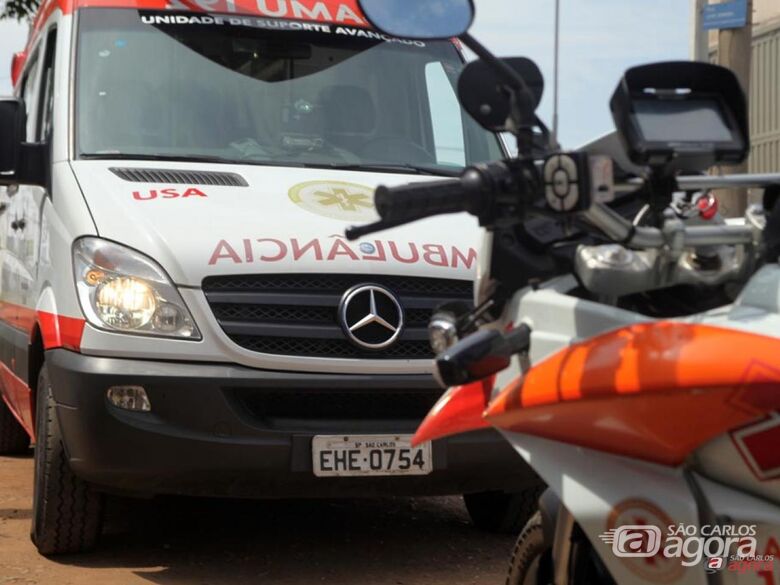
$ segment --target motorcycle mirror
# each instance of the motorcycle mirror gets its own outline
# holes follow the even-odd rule
[[[506,81],[497,74],[495,67],[482,60],[477,60],[468,64],[461,73],[458,83],[458,92],[460,102],[473,119],[483,127],[493,132],[511,131],[508,122],[511,112],[511,96],[506,87]],[[534,112],[541,101],[544,89],[544,79],[539,67],[530,59],[523,57],[502,58],[502,61],[518,74],[525,82],[532,96],[532,105]]]
[[[438,0],[434,1],[412,0],[359,0],[359,6],[369,23],[380,31],[390,35],[403,38],[427,40],[454,38],[466,33],[472,24],[474,16],[473,0]]]

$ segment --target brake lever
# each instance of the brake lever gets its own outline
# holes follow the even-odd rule
[[[348,241],[353,241],[370,234],[378,232],[409,223],[418,218],[404,218],[392,221],[388,221],[381,219],[375,222],[368,224],[356,226],[350,226],[345,229],[345,236]]]
[[[364,236],[386,229],[387,226],[383,220],[379,220],[379,221],[368,224],[357,226],[350,226],[345,229],[345,236],[348,241],[354,241]]]

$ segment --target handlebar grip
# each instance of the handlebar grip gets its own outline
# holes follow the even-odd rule
[[[512,170],[503,162],[469,166],[458,179],[452,179],[427,182],[421,182],[392,187],[380,186],[375,190],[374,203],[381,220],[367,225],[350,227],[345,232],[348,239],[354,240],[372,233],[432,216],[466,211],[479,217],[491,208],[496,194],[511,187]]]
[[[435,215],[460,212],[469,210],[473,192],[464,183],[463,179],[454,179],[429,182],[413,183],[394,187],[380,186],[376,189],[374,202],[378,213],[384,221],[392,222],[404,219],[419,218]]]

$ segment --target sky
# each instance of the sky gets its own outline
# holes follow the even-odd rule
[[[9,95],[11,91],[10,68],[13,53],[20,50],[24,47],[27,35],[27,28],[26,24],[18,24],[16,21],[0,20],[0,95]]]
[[[560,141],[565,148],[573,148],[614,129],[608,106],[609,99],[623,72],[627,67],[644,62],[688,58],[690,3],[686,0],[561,0],[560,97],[559,115]],[[477,15],[472,34],[499,56],[527,56],[539,63],[547,82],[547,89],[538,113],[552,127],[554,0],[475,0]],[[26,36],[26,25],[0,20],[0,95],[10,94],[10,65],[12,54],[23,47]]]

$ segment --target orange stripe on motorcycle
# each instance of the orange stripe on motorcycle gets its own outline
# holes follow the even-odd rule
[[[780,355],[780,339],[740,331],[704,325],[673,322],[659,322],[625,327],[570,346],[536,365],[521,379],[509,384],[488,407],[484,417],[497,427],[668,465],[678,465],[701,444],[733,428],[743,425],[780,408],[780,370],[773,367]]]

